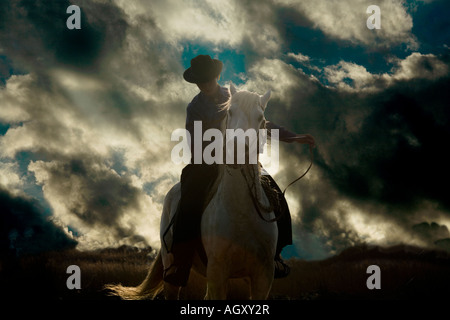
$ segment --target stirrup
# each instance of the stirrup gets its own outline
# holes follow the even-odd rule
[[[283,278],[288,276],[290,272],[290,267],[279,257],[278,256],[275,260],[275,265],[274,278],[276,279]]]

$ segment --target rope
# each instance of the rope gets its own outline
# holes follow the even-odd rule
[[[313,149],[311,145],[309,147],[310,158],[310,162],[309,166],[305,172],[299,177],[287,185],[283,192],[283,195],[285,195],[285,193],[288,188],[299,180],[303,178],[310,170],[313,164],[314,158],[313,153]]]
[[[246,181],[247,186],[250,194],[250,197],[258,214],[261,219],[267,222],[274,222],[280,219],[281,215],[277,216],[276,216],[272,219],[266,219],[261,211],[261,209],[267,212],[269,212],[273,211],[273,207],[272,207],[269,202],[269,206],[267,207],[260,203],[259,199],[257,199],[257,194],[256,188],[257,188],[256,184],[255,179],[253,179],[253,183],[251,187],[250,185],[244,170],[244,166],[242,166],[241,169],[241,173]]]

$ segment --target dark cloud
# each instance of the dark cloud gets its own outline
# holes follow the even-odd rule
[[[360,199],[368,199],[394,205],[414,206],[415,201],[426,199],[438,201],[446,210],[450,209],[448,199],[440,185],[433,181],[438,176],[447,181],[449,172],[445,169],[450,157],[441,144],[450,137],[448,122],[450,115],[446,103],[450,97],[448,90],[449,77],[436,81],[428,81],[420,80],[400,83],[379,93],[363,95],[337,92],[318,86],[316,93],[305,98],[301,93],[296,92],[302,88],[295,88],[291,92],[297,104],[293,105],[288,118],[285,113],[278,113],[274,116],[281,122],[298,131],[311,133],[319,139],[316,162],[332,184],[342,193]],[[292,118],[291,113],[299,115]]]
[[[412,223],[410,219],[418,214],[427,221],[427,212],[423,212],[422,207],[426,202],[435,204],[446,217],[450,217],[450,203],[446,190],[439,181],[449,181],[450,172],[447,168],[450,158],[442,142],[450,140],[450,112],[448,108],[450,77],[430,80],[418,79],[399,81],[394,84],[374,93],[347,92],[333,89],[308,80],[306,75],[297,72],[299,86],[294,86],[288,93],[292,105],[283,105],[283,100],[273,100],[271,104],[278,104],[276,108],[268,108],[267,117],[299,133],[309,133],[316,137],[318,147],[315,151],[315,164],[312,169],[317,178],[312,181],[303,181],[288,192],[298,195],[300,221],[295,226],[295,232],[308,243],[325,246],[332,252],[365,241],[353,230],[354,226],[346,224],[346,216],[353,213],[351,209],[340,208],[342,201],[350,203],[376,221],[388,221],[397,226],[399,232],[411,232]],[[293,158],[280,159],[281,165],[287,165],[283,176],[292,178],[301,174],[292,169],[297,167],[283,163],[294,160],[307,166],[308,160],[306,149],[282,146]],[[442,61],[449,62],[443,56]],[[302,253],[308,255],[311,251]]]
[[[139,210],[139,203],[138,199],[142,191],[132,185],[129,177],[119,175],[93,156],[85,155],[86,156],[74,157],[48,162],[36,162],[32,167],[38,176],[42,169],[46,176],[44,180],[46,191],[50,197],[66,201],[66,207],[70,214],[81,220],[84,224],[94,228],[106,228],[118,239],[135,236],[135,231],[132,226],[124,226],[120,221],[131,209]]]
[[[110,54],[121,45],[127,26],[122,11],[116,7],[107,4],[87,1],[80,1],[76,4],[81,7],[81,29],[69,30],[66,26],[66,20],[71,15],[66,13],[67,7],[71,5],[70,1],[53,0],[49,1],[39,0],[35,1],[23,0],[14,0],[3,5],[3,13],[5,20],[1,19],[5,27],[0,29],[0,44],[7,54],[17,64],[25,66],[30,70],[34,70],[38,68],[42,71],[50,65],[59,64],[83,70],[85,72],[98,70],[100,59]]]
[[[17,255],[30,254],[53,250],[59,250],[76,247],[77,242],[69,237],[63,230],[52,223],[44,213],[37,201],[24,197],[11,195],[8,191],[0,188],[0,251],[2,255],[7,254]]]
[[[450,233],[446,225],[440,225],[435,222],[427,223],[429,222],[422,222],[422,223],[414,225],[412,229],[415,235],[416,235],[423,240],[429,243],[434,243],[450,238]]]
[[[341,131],[335,130],[334,145],[326,152],[332,155],[337,155],[330,164],[321,163],[333,184],[342,192],[353,197],[387,204],[393,206],[405,206],[405,209],[414,207],[420,202],[426,199],[438,202],[446,211],[450,210],[450,202],[442,187],[435,179],[439,177],[445,181],[449,178],[449,171],[445,169],[450,158],[442,146],[442,142],[450,138],[450,130],[447,122],[440,123],[443,119],[436,119],[435,115],[443,112],[445,103],[449,98],[448,90],[439,90],[449,86],[449,79],[447,78],[435,83],[426,84],[421,81],[409,82],[384,91],[372,97],[361,99],[356,108],[366,105],[370,106],[371,113],[361,122],[361,129],[356,132]],[[448,109],[442,116],[448,119],[449,115]],[[338,118],[335,124],[345,126]]]

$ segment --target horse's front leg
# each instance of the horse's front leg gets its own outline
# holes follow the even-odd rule
[[[167,282],[164,282],[164,294],[165,300],[179,300],[179,298],[181,287],[175,286]]]
[[[227,272],[225,272],[224,268],[225,264],[213,260],[208,262],[207,271],[207,290],[205,300],[224,300],[227,298],[228,276]]]
[[[251,276],[251,300],[266,300],[268,297],[272,287],[273,282],[274,266],[269,264],[262,265],[258,268],[254,268],[254,272]]]

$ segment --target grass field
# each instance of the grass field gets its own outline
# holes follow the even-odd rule
[[[337,299],[450,299],[450,254],[444,251],[431,251],[413,247],[401,246],[386,248],[362,246],[347,249],[338,255],[321,261],[308,261],[293,259],[287,261],[291,268],[291,273],[287,278],[275,280],[269,299],[308,300]],[[121,283],[127,286],[137,286],[144,278],[155,256],[155,252],[150,249],[143,250],[127,247],[86,252],[74,250],[45,253],[38,255],[15,258],[3,258],[0,265],[0,285],[2,294],[14,299],[22,299],[27,292],[38,293],[38,297],[44,299],[71,300],[118,299],[110,296],[101,288],[107,283]],[[200,276],[192,272],[188,285],[182,292],[182,299],[202,299],[205,291],[205,280]],[[81,270],[81,289],[68,290],[65,282],[69,276],[65,271],[69,265],[78,265]],[[366,273],[367,266],[377,264],[381,270],[381,289],[368,290],[366,280],[370,275]],[[232,280],[230,286],[230,298],[237,299],[244,298],[248,292],[244,280]]]

